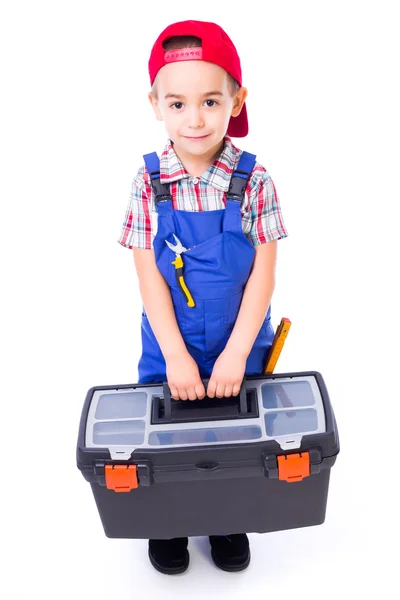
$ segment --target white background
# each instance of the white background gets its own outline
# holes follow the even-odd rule
[[[394,563],[399,530],[398,499],[394,491],[398,474],[399,389],[398,382],[398,270],[399,51],[396,1],[264,1],[239,2],[187,3],[88,0],[2,1],[0,17],[1,94],[1,401],[1,524],[2,570],[0,596],[6,600],[90,598],[127,600],[148,594],[150,598],[242,598],[245,593],[259,598],[335,599],[343,595],[387,594],[399,589]],[[235,143],[255,154],[269,171],[278,190],[289,237],[279,243],[277,283],[272,306],[274,328],[285,315],[293,324],[275,372],[319,370],[325,379],[336,414],[341,438],[341,452],[332,473],[326,522],[321,527],[251,536],[253,559],[247,572],[231,575],[218,571],[210,562],[205,539],[191,540],[192,564],[186,575],[170,579],[155,572],[148,563],[146,541],[110,540],[104,536],[90,489],[75,465],[75,450],[79,418],[87,389],[95,385],[134,383],[140,349],[139,330],[141,304],[131,252],[117,244],[133,177],[145,152],[161,151],[165,141],[163,125],[155,121],[146,97],[148,89],[147,62],[151,46],[165,25],[188,18],[216,21],[230,34],[241,56],[252,133]]]

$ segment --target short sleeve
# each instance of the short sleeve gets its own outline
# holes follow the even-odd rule
[[[249,206],[249,216],[251,216],[251,225],[249,233],[247,235],[251,242],[256,245],[287,237],[288,233],[284,223],[279,199],[273,182],[270,176],[266,170],[262,169],[261,175],[255,185],[250,189]]]
[[[148,189],[144,179],[145,170],[143,166],[137,173],[133,181],[129,199],[118,241],[121,245],[130,249],[134,247],[144,249],[152,249],[152,237],[151,202],[151,194]]]

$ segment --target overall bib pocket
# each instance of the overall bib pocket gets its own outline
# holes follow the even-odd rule
[[[233,330],[240,307],[243,294],[243,291],[230,296],[213,300],[205,301],[205,351],[207,360],[215,360],[221,353],[225,347]]]

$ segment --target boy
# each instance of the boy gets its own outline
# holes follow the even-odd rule
[[[270,318],[270,303],[274,288],[277,240],[287,236],[273,182],[265,169],[255,161],[255,156],[241,151],[233,145],[230,137],[246,137],[248,130],[246,106],[247,89],[242,86],[240,60],[232,41],[218,25],[206,22],[186,21],[170,25],[160,35],[152,48],[149,64],[151,89],[149,97],[157,119],[164,122],[169,139],[159,162],[157,155],[145,155],[145,164],[136,175],[119,242],[123,246],[132,248],[144,309],[142,320],[142,355],[139,362],[139,382],[168,381],[172,398],[187,400],[238,395],[244,375],[260,374],[274,336]],[[247,567],[251,558],[247,534],[238,533],[228,536],[210,536],[213,560],[218,567],[228,571],[238,571]],[[149,540],[149,557],[154,567],[165,574],[182,573],[189,565],[188,538],[178,538],[171,540]],[[209,379],[206,391],[202,379]]]

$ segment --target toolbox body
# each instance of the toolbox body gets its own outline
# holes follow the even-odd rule
[[[322,524],[325,518],[331,468],[339,451],[339,440],[335,418],[324,381],[319,372],[309,372],[253,376],[245,379],[240,393],[236,398],[172,401],[166,384],[137,384],[92,387],[88,392],[82,412],[77,445],[77,466],[90,484],[105,533],[110,538],[168,539],[178,537],[257,532],[261,533]]]

